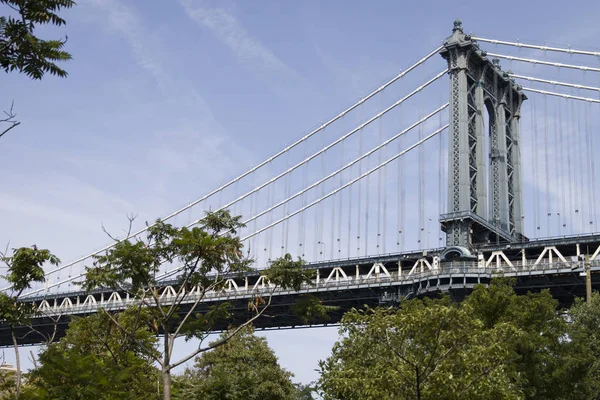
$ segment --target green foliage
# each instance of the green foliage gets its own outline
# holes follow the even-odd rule
[[[380,308],[349,312],[342,319],[340,333],[343,337],[334,347],[331,356],[326,360],[320,362],[321,376],[319,383],[327,399],[520,399],[519,389],[510,384],[512,373],[505,361],[512,358],[511,349],[506,343],[515,333],[511,326],[501,325],[491,330],[484,330],[481,321],[473,318],[468,308],[459,308],[447,299],[437,300],[426,299],[407,301],[397,310]]]
[[[208,212],[205,218],[200,221],[201,227],[178,228],[159,220],[148,229],[146,242],[127,240],[120,241],[104,255],[97,256],[92,268],[88,267],[84,284],[85,289],[91,290],[97,287],[105,287],[116,288],[125,287],[134,292],[156,285],[155,277],[161,265],[165,263],[176,263],[181,265],[180,275],[182,284],[190,286],[200,285],[209,287],[222,281],[222,274],[247,272],[252,261],[244,257],[242,251],[243,245],[239,237],[234,236],[238,229],[244,226],[240,221],[240,217],[232,217],[226,209],[216,212]]]
[[[39,355],[39,367],[31,372],[28,377],[28,384],[23,393],[24,399],[107,399],[156,399],[160,397],[158,392],[159,388],[160,374],[152,365],[152,359],[147,355],[148,349],[155,352],[156,338],[148,327],[150,320],[149,314],[143,310],[132,309],[120,314],[115,314],[114,318],[127,332],[120,328],[105,314],[97,314],[83,318],[75,317],[69,325],[66,336],[58,342],[43,348]],[[132,331],[134,339],[129,335]]]
[[[576,299],[575,303],[569,311],[569,315],[571,322],[569,326],[569,337],[573,345],[576,349],[569,355],[574,358],[577,357],[581,360],[582,367],[584,374],[575,387],[570,399],[600,399],[600,293],[596,292],[592,296],[592,301],[590,305],[582,299]]]
[[[286,253],[283,257],[273,260],[270,265],[263,273],[268,277],[269,281],[285,289],[299,290],[303,284],[310,284],[314,277],[315,271],[306,269],[304,268],[305,262],[299,258],[295,262],[289,253]]]
[[[35,245],[30,248],[25,247],[14,249],[11,257],[3,256],[1,260],[8,265],[8,274],[2,277],[11,284],[13,290],[20,294],[23,290],[31,288],[31,282],[44,282],[45,276],[43,266],[46,262],[56,266],[60,263],[60,260],[47,249],[38,249]]]
[[[174,398],[181,399],[192,399],[271,400],[297,399],[298,392],[291,381],[292,374],[280,367],[277,358],[269,347],[265,339],[255,336],[251,328],[245,328],[224,345],[203,354],[197,358],[194,366],[176,379]],[[226,332],[221,335],[221,340],[225,339],[230,333]]]
[[[14,373],[13,371],[0,370],[0,399],[3,400],[16,399],[16,387]]]
[[[316,321],[329,321],[329,313],[340,308],[336,306],[330,306],[323,304],[323,301],[314,295],[301,295],[297,301],[291,307],[292,314],[298,317],[306,324]]]
[[[8,324],[9,326],[24,325],[28,322],[28,318],[35,310],[31,304],[17,302],[15,298],[4,293],[0,293],[0,321]]]
[[[514,280],[500,278],[492,281],[488,288],[479,284],[461,305],[452,303],[446,298],[435,300],[414,300],[403,302],[399,309],[354,310],[343,317],[340,330],[343,338],[335,345],[331,356],[320,363],[322,375],[319,383],[327,399],[552,399],[568,400],[600,398],[600,295],[595,293],[591,307],[579,299],[567,314],[557,309],[557,303],[548,291],[518,295],[513,290]]]
[[[237,233],[244,226],[239,216],[231,216],[227,209],[207,213],[198,226],[178,228],[159,220],[147,230],[146,240],[142,241],[130,239],[119,241],[104,254],[96,257],[93,266],[87,267],[83,287],[89,291],[99,287],[120,289],[136,296],[140,301],[138,308],[145,307],[150,316],[152,329],[165,335],[162,354],[149,354],[161,367],[163,376],[164,400],[170,399],[170,374],[172,369],[203,351],[222,345],[223,341],[214,342],[207,348],[193,349],[188,355],[177,361],[171,359],[175,339],[179,337],[205,339],[217,324],[227,324],[230,318],[229,303],[222,303],[200,313],[196,310],[207,292],[222,290],[228,277],[237,276],[250,271],[251,259],[244,257],[243,244]],[[279,287],[294,289],[310,281],[311,273],[304,269],[302,260],[294,261],[288,255],[272,262],[267,272],[268,278]],[[178,268],[178,281],[173,286],[175,294],[169,297],[166,304],[160,293],[159,283],[156,277],[161,266],[166,263]],[[263,312],[269,304],[263,297],[257,296],[248,303],[249,318],[240,325],[249,324]]]
[[[516,384],[520,386],[526,399],[567,399],[573,394],[583,374],[583,360],[581,356],[580,342],[569,340],[568,324],[557,310],[558,303],[552,297],[548,290],[518,296],[513,289],[514,281],[503,279],[493,280],[488,289],[482,285],[476,287],[473,292],[464,302],[464,306],[472,309],[475,317],[484,322],[489,329],[502,324],[509,324],[520,333],[508,343],[517,357],[511,363],[519,378]]]
[[[0,293],[0,322],[4,322],[9,326],[15,351],[16,370],[15,379],[16,384],[15,395],[19,397],[21,385],[20,360],[18,349],[18,339],[14,331],[15,325],[26,325],[28,322],[28,318],[35,310],[33,304],[19,302],[19,297],[25,289],[30,288],[32,282],[43,282],[45,278],[44,271],[42,267],[44,263],[48,262],[53,265],[58,265],[61,261],[47,249],[39,249],[34,245],[30,248],[24,247],[13,250],[13,255],[9,257],[5,253],[0,253],[0,260],[5,263],[8,269],[8,274],[3,276],[11,285],[14,295],[10,296],[5,293]]]
[[[318,392],[316,386],[315,388],[314,383],[307,385],[297,383],[293,385],[296,387],[296,400],[316,400],[315,396]]]
[[[66,24],[65,20],[58,15],[59,10],[71,8],[76,3],[71,0],[0,0],[1,3],[9,7],[17,15],[0,17],[0,65],[6,72],[19,71],[34,79],[41,79],[46,72],[61,77],[67,76],[67,72],[56,64],[56,62],[71,60],[71,55],[63,49],[67,40],[43,40],[34,35],[34,31],[37,25],[51,24],[59,26]]]

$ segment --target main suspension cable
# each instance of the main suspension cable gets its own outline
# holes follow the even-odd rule
[[[508,73],[509,76],[514,78],[526,80],[534,82],[545,83],[555,86],[561,86],[573,88],[600,92],[600,88],[598,87],[589,86],[558,81],[553,80],[549,80],[535,77],[526,76],[510,73]]]
[[[444,46],[439,46],[428,54],[384,84],[343,111],[291,144],[247,171],[205,195],[159,220],[166,221],[207,199],[218,193],[263,167],[272,161],[310,138],[352,111],[378,94],[386,88],[393,84],[424,63],[431,58],[437,55]],[[47,272],[46,275],[53,273],[61,269],[66,268],[99,254],[114,247],[116,243],[111,244],[68,263],[60,267]],[[120,240],[126,240],[139,235],[145,232],[156,224],[152,223]],[[9,288],[2,288],[1,292]]]
[[[523,87],[522,90],[540,94],[547,95],[555,96],[564,98],[569,99],[584,101],[592,103],[600,103],[600,100],[598,99],[583,97],[570,95],[562,93],[554,92],[543,90],[536,89],[527,87]]]
[[[268,208],[257,214],[243,221],[244,225],[270,212],[284,204],[300,196],[314,188],[317,187],[338,174],[358,163],[360,165],[362,160],[368,157],[416,127],[419,126],[428,120],[448,107],[450,103],[446,103],[403,130],[398,133],[357,158],[331,173],[299,191],[293,195]]]
[[[342,186],[332,191],[304,207],[299,209],[284,217],[262,228],[255,232],[245,236],[240,241],[244,241],[290,218],[297,214],[302,212],[328,198],[338,192],[366,177],[409,151],[422,144],[436,135],[447,129],[449,125],[447,123],[446,125],[438,129],[429,135],[425,137],[398,154],[390,158],[379,165],[367,171],[358,177],[348,182]]]
[[[478,41],[490,43],[498,45],[504,45],[516,47],[523,48],[535,49],[545,51],[559,52],[571,54],[583,55],[587,55],[591,56],[600,57],[600,52],[580,50],[570,48],[565,48],[545,46],[536,45],[517,42],[501,41],[502,40],[491,39],[476,37],[471,37],[471,39]]]
[[[308,209],[339,192],[357,182],[410,151],[447,129],[450,125],[446,124],[446,125],[438,129],[409,147],[390,158],[383,163],[369,170],[338,188],[319,198],[295,211],[264,227],[242,238],[241,241],[245,241],[259,234]],[[84,277],[84,274],[80,274],[67,280],[48,285],[47,287],[29,292],[24,295],[25,298],[42,292],[58,286],[72,280]],[[173,270],[165,272],[165,273],[156,277],[157,281],[167,276],[171,276],[184,268],[182,265]]]
[[[412,97],[445,75],[448,69],[445,69],[410,93],[387,108],[336,140],[300,162],[248,192],[234,200],[213,211],[219,211],[230,207],[238,202],[255,193],[267,186],[275,182],[326,151],[351,136]],[[95,252],[52,270],[45,272],[47,276],[62,270],[111,248],[116,244],[112,244]],[[146,231],[150,227],[155,225],[153,224],[121,240],[126,240],[129,238],[134,237]],[[210,193],[213,193],[204,197],[207,198],[225,188],[225,185],[220,188]],[[187,225],[188,228],[199,223],[201,218]],[[275,157],[274,155],[266,162],[260,164],[263,165],[270,163]],[[285,149],[289,149],[300,143],[296,142]],[[356,104],[359,106],[368,96]],[[1,288],[0,291],[8,290],[10,287]],[[322,124],[321,130],[329,123]],[[344,111],[336,120],[342,117],[345,113]],[[233,184],[233,179],[228,185]],[[383,90],[385,85],[379,89]],[[280,156],[284,151],[278,153]],[[248,176],[249,172],[243,176]],[[176,214],[174,213],[167,219]]]
[[[578,65],[566,64],[555,62],[545,61],[534,59],[525,58],[512,56],[493,53],[486,53],[488,56],[506,59],[508,60],[524,62],[535,64],[550,66],[561,68],[577,69],[583,71],[600,72],[600,68],[591,67]]]

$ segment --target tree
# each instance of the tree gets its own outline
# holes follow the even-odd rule
[[[494,329],[486,330],[478,319],[472,317],[469,307],[459,307],[446,298],[440,300],[418,299],[403,302],[399,309],[384,308],[349,311],[341,321],[340,334],[343,338],[335,344],[330,357],[320,363],[321,376],[318,384],[328,399],[520,399],[519,389],[510,383],[513,372],[510,367],[512,354],[505,341],[516,333],[509,325],[499,325]]]
[[[156,399],[160,397],[159,387],[160,373],[152,364],[153,359],[145,353],[145,347],[153,347],[157,342],[156,335],[148,328],[150,316],[144,309],[138,315],[137,310],[127,310],[126,312],[115,314],[110,318],[105,314],[101,313],[82,318],[75,317],[70,323],[65,336],[59,341],[44,348],[39,355],[39,366],[28,375],[28,386],[24,391],[24,399],[54,400],[119,399]],[[117,327],[112,321],[113,319],[130,332],[134,332],[133,338]]]
[[[296,388],[296,400],[316,400],[313,394],[317,395],[318,391],[313,382],[311,384],[304,384],[298,383],[294,384]]]
[[[292,374],[281,367],[274,353],[264,338],[257,337],[251,328],[247,327],[232,338],[224,345],[203,354],[197,358],[193,368],[186,370],[185,374],[179,380],[179,387],[175,387],[178,399],[195,399],[268,400],[295,400],[297,396],[297,391],[291,380]],[[228,333],[222,333],[220,340],[224,339]]]
[[[571,398],[590,399],[600,399],[600,293],[594,292],[592,296],[592,301],[590,305],[583,298],[577,298],[574,304],[569,311],[569,337],[574,346],[578,346],[579,352],[583,361],[582,368],[584,372],[583,377],[575,387]]]
[[[54,62],[71,60],[71,55],[63,49],[67,39],[61,40],[43,40],[34,35],[36,25],[52,24],[58,26],[66,24],[65,20],[58,15],[59,10],[71,8],[76,3],[72,0],[0,0],[4,4],[17,14],[16,16],[0,17],[0,65],[6,72],[15,71],[24,73],[32,79],[41,79],[46,72],[61,77],[67,76],[67,72]]]
[[[514,279],[499,278],[492,281],[488,288],[479,284],[463,304],[473,310],[473,316],[481,320],[489,330],[501,325],[510,324],[520,333],[508,339],[507,343],[516,356],[513,365],[519,377],[515,384],[519,385],[526,399],[564,399],[581,397],[571,397],[575,393],[585,373],[585,355],[580,341],[569,339],[568,325],[562,313],[557,310],[558,302],[552,298],[549,290],[521,295],[515,293],[513,287],[515,283]]]
[[[86,267],[85,290],[101,287],[118,289],[139,299],[138,309],[148,308],[157,332],[163,334],[162,353],[157,355],[153,346],[140,346],[159,365],[162,372],[163,396],[165,400],[171,399],[171,370],[204,352],[222,345],[255,320],[269,307],[271,300],[269,292],[265,297],[257,295],[249,301],[248,308],[253,314],[243,323],[228,332],[218,340],[203,347],[202,344],[218,322],[225,323],[230,319],[229,303],[220,303],[200,312],[199,306],[208,293],[223,288],[228,276],[235,276],[251,270],[252,260],[243,256],[243,243],[236,233],[243,225],[239,216],[233,217],[225,210],[207,213],[198,226],[191,228],[178,228],[159,220],[148,228],[146,241],[128,239],[119,241],[103,255],[97,257],[92,267]],[[275,260],[265,272],[273,286],[272,291],[279,287],[298,290],[302,284],[311,282],[312,272],[305,270],[301,260],[295,261],[288,255],[281,259]],[[161,283],[156,277],[164,263],[177,266],[178,274],[177,283],[173,286],[174,294],[166,298],[161,298],[159,291]],[[175,340],[180,337],[200,339],[200,346],[178,361],[172,359]],[[112,317],[110,313],[104,311],[123,332],[129,331]]]
[[[14,249],[12,256],[8,256],[5,252],[0,254],[0,259],[6,264],[9,273],[3,277],[11,286],[12,293],[10,295],[4,292],[0,293],[0,321],[8,324],[11,334],[15,352],[16,368],[15,378],[16,384],[16,395],[20,395],[21,377],[20,358],[18,348],[18,342],[14,328],[17,326],[27,325],[29,316],[34,314],[36,311],[31,303],[20,302],[19,299],[25,289],[31,288],[32,282],[43,282],[45,279],[44,271],[42,266],[46,263],[53,265],[58,265],[61,261],[47,249],[38,249],[34,244],[31,248],[25,247]]]
[[[71,59],[71,55],[63,49],[67,39],[42,40],[34,34],[36,26],[40,25],[51,24],[58,26],[63,26],[67,22],[57,14],[60,10],[70,8],[76,3],[71,0],[0,0],[0,3],[4,4],[12,11],[13,15],[0,17],[0,67],[7,72],[16,71],[23,73],[33,79],[41,79],[46,72],[61,77],[67,77],[67,72],[55,63]],[[0,123],[9,125],[0,134],[0,138],[21,123],[15,120],[16,116],[13,110],[14,102],[9,111],[5,113],[5,118],[0,119]]]

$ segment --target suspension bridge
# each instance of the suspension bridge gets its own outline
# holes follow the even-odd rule
[[[200,311],[217,302],[231,301],[234,314],[229,323],[246,320],[248,299],[259,294],[272,294],[272,317],[257,320],[256,328],[275,329],[298,327],[304,324],[289,312],[298,294],[313,293],[327,304],[340,306],[327,321],[315,321],[315,325],[334,323],[352,306],[387,304],[430,293],[445,292],[461,298],[477,283],[487,283],[496,273],[516,277],[520,291],[548,288],[564,305],[585,293],[585,270],[590,271],[594,287],[600,282],[600,236],[598,222],[594,132],[600,127],[600,52],[573,48],[493,39],[466,34],[457,19],[450,36],[439,46],[333,117],[242,174],[162,219],[177,226],[195,226],[206,210],[230,209],[234,215],[243,215],[246,226],[239,232],[249,256],[256,260],[256,272],[228,278],[224,289],[205,294]],[[63,335],[71,315],[88,315],[101,309],[121,310],[140,301],[123,292],[103,289],[85,293],[76,285],[95,256],[111,249],[110,245],[46,272],[46,281],[26,292],[21,301],[31,302],[40,313],[31,320],[38,331],[53,330],[52,318],[61,317],[57,334]],[[288,253],[308,261],[306,268],[316,269],[316,279],[298,292],[273,288],[260,271],[270,260]],[[165,264],[160,272],[162,297],[167,305],[174,297],[178,267]],[[21,344],[38,344],[43,338],[23,328]],[[0,346],[12,344],[7,324],[0,324]],[[195,302],[200,293],[192,288],[181,308]],[[147,226],[132,233],[129,237],[142,240]]]

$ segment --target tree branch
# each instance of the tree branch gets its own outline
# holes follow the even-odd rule
[[[101,310],[108,316],[118,329],[119,329],[128,336],[141,347],[146,348],[147,354],[152,358],[162,367],[164,367],[162,360],[157,356],[153,353],[154,348],[147,348],[146,344],[137,339],[134,334],[129,332],[118,323],[115,319],[109,312],[104,309]]]
[[[9,111],[3,111],[7,118],[1,119],[0,118],[0,123],[6,123],[10,124],[10,126],[0,133],[0,138],[17,126],[20,125],[20,122],[15,120],[16,116],[16,115],[13,110],[14,108],[14,100],[13,100]]]
[[[233,337],[240,331],[246,327],[252,324],[255,320],[261,316],[266,309],[270,306],[272,298],[272,295],[271,295],[268,302],[262,310],[256,315],[245,322],[238,327],[230,334],[226,337],[218,340],[208,346],[204,348],[198,348],[198,349],[182,359],[174,363],[172,363],[167,367],[170,369],[176,368],[178,366],[186,362],[194,357],[199,354],[213,349],[219,347],[224,344]]]

